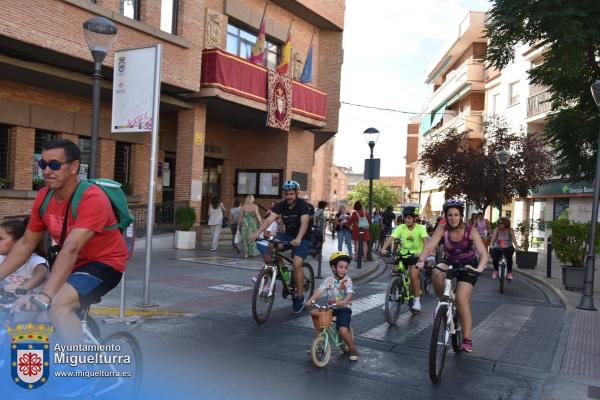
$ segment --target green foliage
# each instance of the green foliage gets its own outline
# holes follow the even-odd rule
[[[34,177],[32,181],[32,184],[33,190],[38,190],[44,187],[45,185],[45,181],[43,178],[35,177]]]
[[[528,220],[524,220],[517,224],[515,230],[516,234],[519,241],[519,248],[523,251],[528,251],[530,246],[529,238],[533,230],[535,230],[535,222]]]
[[[594,171],[598,132],[600,128],[600,115],[590,93],[590,85],[600,78],[600,25],[597,20],[600,13],[600,1],[590,0],[495,0],[488,14],[486,33],[489,39],[486,59],[491,66],[501,69],[514,60],[518,44],[522,43],[535,48],[544,47],[542,64],[528,71],[530,83],[549,88],[551,95],[551,112],[543,133],[554,149],[555,168],[558,174],[563,175],[593,177]]]
[[[552,231],[552,245],[557,257],[561,262],[578,267],[583,267],[585,262],[587,245],[591,224],[572,221],[565,215],[550,223]],[[596,236],[596,246],[600,246],[600,236]]]
[[[187,206],[181,206],[176,209],[174,217],[175,217],[175,222],[178,227],[180,231],[189,231],[195,222],[196,220],[196,213],[194,208]]]
[[[513,131],[502,116],[495,115],[486,119],[484,127],[484,138],[480,146],[474,146],[469,137],[469,131],[460,132],[455,129],[451,129],[443,134],[429,139],[420,155],[420,161],[429,174],[437,178],[446,193],[446,198],[457,196],[464,197],[482,210],[489,205],[502,199],[503,203],[509,203],[513,197],[525,197],[529,191],[552,176],[551,157],[542,138],[534,133],[526,132],[523,128]],[[510,155],[507,165],[503,167],[498,163],[497,154],[502,149],[509,149]]]
[[[121,188],[126,195],[133,195],[133,185],[129,183],[122,183]]]
[[[372,201],[373,209],[378,208],[383,209],[387,206],[397,204],[398,200],[397,193],[390,187],[382,184],[377,181],[373,181],[373,194]],[[351,203],[358,201],[362,202],[363,209],[368,210],[369,186],[369,182],[360,182],[353,191],[349,192],[348,197]]]
[[[378,224],[372,223],[370,226],[371,240],[375,242],[379,237],[380,233],[380,225]]]
[[[0,189],[2,189],[7,188],[10,181],[9,182],[8,178],[0,178]]]

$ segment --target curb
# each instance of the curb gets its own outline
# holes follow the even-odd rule
[[[565,308],[569,311],[573,310],[573,306],[570,305],[567,299],[562,290],[558,288],[544,279],[534,274],[513,268],[513,272],[526,277],[539,283],[540,283],[552,291],[560,300],[563,304]]]
[[[157,316],[164,317],[181,317],[190,316],[193,314],[179,311],[162,309],[146,309],[127,307],[124,313],[126,317],[134,316],[151,317]],[[119,314],[120,308],[115,306],[93,306],[90,310],[90,314],[97,316],[118,316]]]
[[[352,277],[352,281],[355,282],[359,281],[366,278],[367,277],[375,272],[380,266],[382,262],[381,259],[377,259],[373,265],[364,271]]]

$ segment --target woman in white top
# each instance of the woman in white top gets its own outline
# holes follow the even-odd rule
[[[220,236],[222,228],[223,217],[225,212],[225,209],[223,205],[216,196],[211,199],[211,203],[209,207],[209,219],[208,224],[210,227],[212,242],[211,251],[216,251],[218,246]]]

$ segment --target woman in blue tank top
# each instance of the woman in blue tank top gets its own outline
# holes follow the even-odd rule
[[[481,273],[487,264],[489,255],[477,230],[463,222],[464,218],[464,203],[457,199],[448,199],[443,207],[446,221],[445,225],[439,225],[433,235],[427,243],[417,263],[417,268],[423,268],[426,256],[432,252],[443,239],[444,247],[444,261],[437,265],[445,270],[449,265],[475,270]],[[456,301],[458,314],[462,328],[463,335],[462,350],[472,352],[472,318],[470,300],[478,275],[471,274],[467,271],[461,271],[457,274]],[[437,296],[442,296],[444,287],[444,274],[437,270],[433,270],[432,279]],[[481,255],[479,260],[475,257],[476,252]]]

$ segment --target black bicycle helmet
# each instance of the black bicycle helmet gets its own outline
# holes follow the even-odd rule
[[[419,208],[417,208],[413,206],[407,206],[403,208],[402,214],[404,217],[409,216],[411,216],[415,218],[419,216]]]
[[[448,209],[453,208],[457,208],[462,216],[463,215],[464,215],[465,206],[463,201],[457,198],[451,198],[446,201],[443,206],[443,210],[444,214],[447,214]]]

